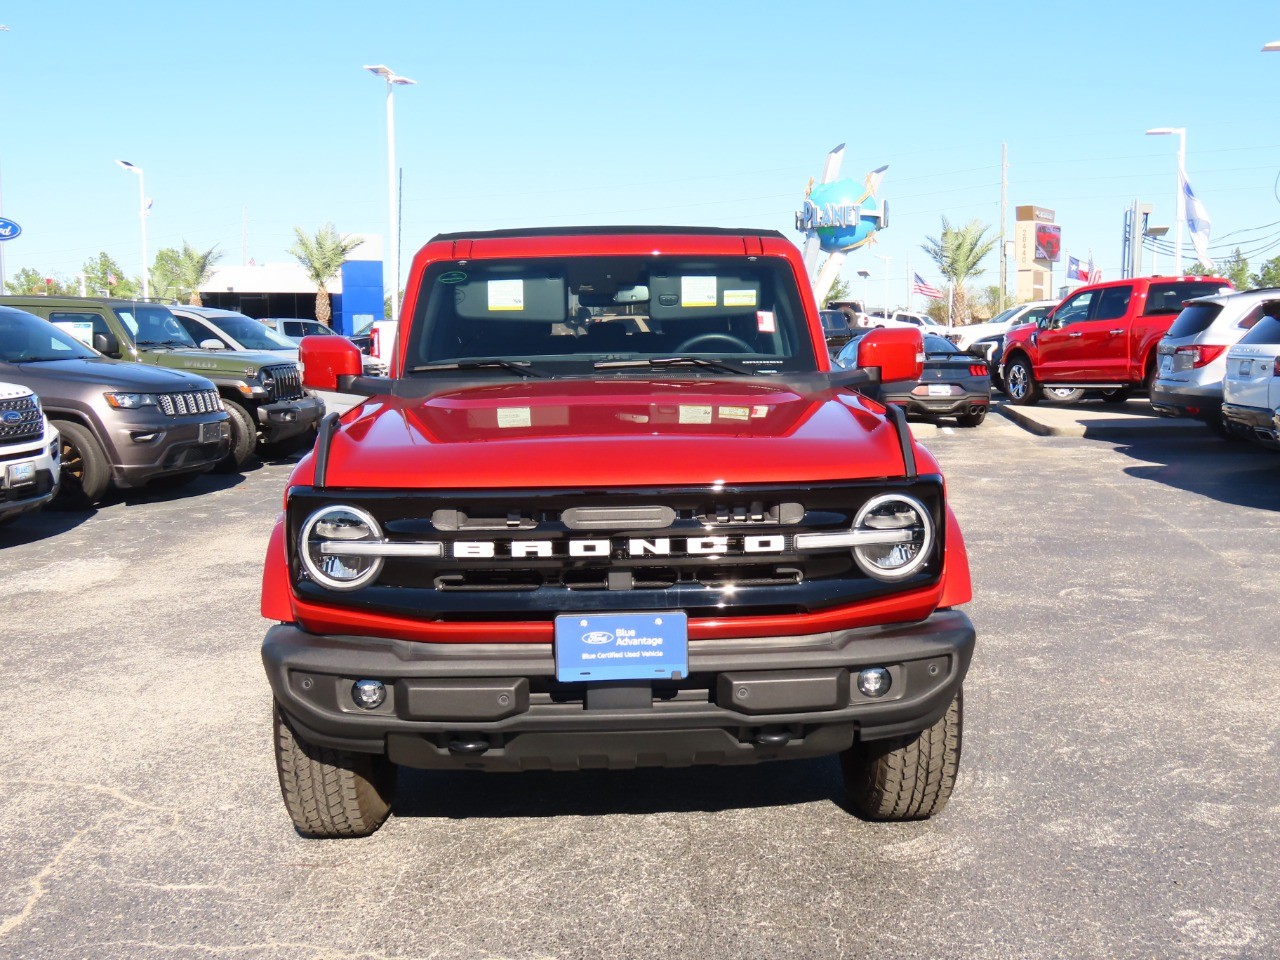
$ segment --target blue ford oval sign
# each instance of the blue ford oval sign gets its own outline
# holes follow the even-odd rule
[[[18,223],[8,219],[0,218],[0,241],[5,241],[13,239],[21,234],[22,229]]]

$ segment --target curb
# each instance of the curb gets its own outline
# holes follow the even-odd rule
[[[1038,436],[1081,437],[1092,439],[1152,440],[1159,439],[1212,438],[1212,433],[1206,425],[1196,419],[1153,418],[1119,415],[1111,419],[1091,420],[1088,408],[1081,410],[1065,424],[1045,423],[1028,411],[1030,409],[1001,403],[993,409],[1018,426]]]

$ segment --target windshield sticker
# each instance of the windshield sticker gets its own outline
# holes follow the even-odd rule
[[[522,279],[510,279],[508,280],[491,280],[487,282],[488,304],[489,311],[524,311],[524,288]]]
[[[717,278],[713,276],[681,276],[681,306],[686,308],[695,307],[717,307]]]
[[[710,424],[712,420],[712,407],[697,405],[680,405],[678,409],[678,422],[682,424]]]
[[[750,417],[750,408],[743,406],[721,406],[718,410],[718,414],[721,419],[736,420],[747,421]]]
[[[497,408],[497,424],[499,428],[524,427],[531,427],[531,407],[514,407],[512,408]]]
[[[723,293],[723,306],[755,307],[757,304],[757,296],[756,291],[752,289],[744,290],[730,290],[726,289]]]
[[[455,284],[463,282],[467,279],[467,274],[461,271],[449,271],[440,275],[437,279],[437,283],[450,284]]]
[[[772,333],[776,332],[776,323],[774,311],[757,311],[757,320],[759,332],[766,333]]]
[[[73,337],[85,345],[92,346],[93,325],[91,321],[61,321],[54,322],[54,326]]]

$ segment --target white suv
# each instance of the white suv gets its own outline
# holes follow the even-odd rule
[[[1231,432],[1258,440],[1269,446],[1280,448],[1280,439],[1275,421],[1276,411],[1280,406],[1280,300],[1263,307],[1263,314],[1239,342],[1228,351],[1224,383],[1222,415]]]
[[[947,334],[947,338],[963,351],[967,351],[975,342],[1006,333],[1011,327],[1026,323],[1032,323],[1044,317],[1060,301],[1054,300],[1040,300],[1017,305],[998,314],[989,321],[956,327]]]
[[[38,399],[30,389],[13,383],[0,383],[0,525],[4,525],[24,513],[38,509],[56,496],[60,478],[60,435],[43,414]]]

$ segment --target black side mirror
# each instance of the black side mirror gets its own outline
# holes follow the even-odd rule
[[[109,357],[119,359],[120,355],[120,351],[119,342],[115,335],[108,333],[104,334],[100,333],[95,333],[92,338],[93,342],[92,345],[95,350]]]

